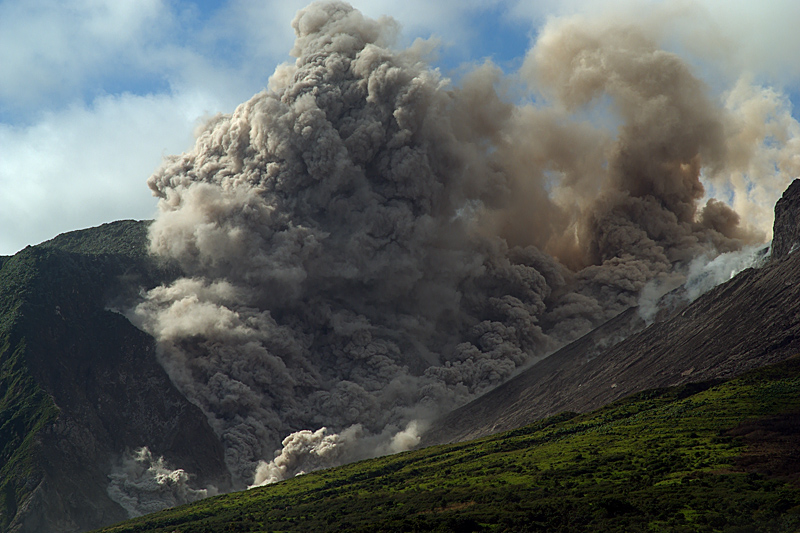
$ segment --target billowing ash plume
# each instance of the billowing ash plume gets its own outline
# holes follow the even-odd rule
[[[684,276],[694,258],[732,251],[764,238],[723,202],[705,198],[701,178],[716,179],[723,188],[726,169],[744,168],[763,151],[731,155],[745,119],[710,98],[705,87],[676,55],[663,51],[635,28],[568,20],[547,25],[520,72],[544,100],[521,106],[506,102],[497,89],[505,83],[501,71],[489,63],[477,68],[456,88],[424,62],[425,42],[397,52],[389,47],[396,28],[391,19],[369,20],[344,3],[312,4],[295,16],[295,64],[278,67],[266,91],[208,123],[191,152],[169,158],[147,183],[159,198],[160,212],[150,231],[152,252],[180,263],[186,277],[151,291],[130,316],[159,341],[162,363],[179,389],[202,408],[225,447],[227,463],[239,487],[282,479],[312,469],[412,447],[431,416],[454,407],[504,381],[521,366],[571,340],[632,305],[648,282]],[[617,132],[572,118],[597,101],[606,102],[618,121]],[[783,174],[762,176],[752,172],[741,179],[789,180]]]
[[[217,494],[217,490],[213,487],[202,489],[195,489],[190,486],[190,475],[181,469],[171,470],[162,457],[155,457],[147,447],[142,447],[123,457],[121,464],[116,466],[109,477],[110,483],[107,491],[110,497],[127,511],[130,517],[136,517],[170,507],[193,502]]]

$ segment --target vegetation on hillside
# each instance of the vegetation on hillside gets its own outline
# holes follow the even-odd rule
[[[37,382],[31,372],[31,344],[42,338],[42,330],[58,302],[69,301],[77,305],[85,305],[80,302],[94,302],[101,310],[111,290],[121,288],[120,278],[133,271],[140,272],[147,263],[145,246],[147,222],[123,221],[87,230],[68,233],[40,245],[26,248],[13,256],[0,258],[0,531],[5,531],[21,505],[44,478],[37,456],[37,434],[58,416],[58,410],[52,398]],[[156,268],[146,265],[152,272]]]
[[[527,427],[467,443],[428,448],[312,473],[268,487],[227,495],[136,519],[102,530],[108,533],[140,532],[363,531],[728,531],[797,531],[800,527],[800,487],[796,484],[800,390],[800,359],[752,372],[732,381],[647,391],[584,415],[566,413]]]
[[[50,397],[37,386],[29,372],[25,359],[26,339],[17,332],[14,327],[21,315],[26,295],[37,272],[29,251],[25,251],[5,260],[0,268],[0,530],[5,530],[25,497],[36,487],[41,479],[41,473],[36,467],[33,455],[36,433],[56,416],[57,411]]]
[[[147,254],[147,233],[149,225],[149,221],[122,220],[86,230],[78,230],[62,234],[37,246],[41,248],[50,248],[78,254],[95,255],[117,255],[135,258],[141,258]]]

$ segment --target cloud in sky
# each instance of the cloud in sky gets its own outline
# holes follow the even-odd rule
[[[60,232],[126,217],[150,217],[154,212],[153,200],[142,188],[142,181],[160,162],[163,155],[184,150],[193,140],[191,133],[199,115],[219,104],[202,94],[167,94],[138,96],[126,93],[99,97],[88,106],[77,103],[56,112],[45,113],[34,124],[19,126],[0,124],[0,175],[2,208],[0,212],[0,248],[5,253],[12,253],[22,246],[48,239]]]
[[[193,130],[204,117],[229,111],[264,87],[276,64],[291,59],[288,54],[294,38],[289,22],[306,1],[234,0],[224,2],[149,0],[31,0],[24,2],[0,0],[0,254],[5,255],[67,231],[122,218],[150,218],[156,206],[144,182],[164,156],[190,149]],[[714,88],[728,88],[741,73],[749,71],[758,82],[779,84],[790,95],[799,94],[800,67],[794,62],[792,52],[800,47],[800,35],[791,24],[800,18],[800,5],[787,0],[764,3],[705,0],[699,3],[620,0],[601,2],[584,0],[531,2],[519,0],[409,0],[400,6],[387,0],[352,1],[367,17],[393,16],[401,25],[398,43],[404,46],[418,37],[440,41],[437,65],[457,77],[459,62],[480,62],[489,55],[506,71],[520,66],[528,44],[550,17],[578,13],[620,17],[651,16],[668,44],[696,55],[698,68],[712,70],[704,79]],[[703,65],[701,57],[714,59]]]

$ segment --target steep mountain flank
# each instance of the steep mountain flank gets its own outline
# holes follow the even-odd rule
[[[0,449],[6,462],[3,473],[4,499],[0,508],[0,530],[17,532],[80,531],[126,518],[128,513],[108,496],[109,474],[129,450],[145,445],[172,464],[202,474],[194,481],[201,486],[212,483],[224,489],[227,482],[221,447],[202,413],[179,394],[155,358],[155,341],[106,306],[126,297],[133,286],[148,287],[170,273],[144,256],[147,223],[125,221],[68,234],[35,247],[29,247],[2,263],[0,290],[0,357],[6,401],[0,404]]]
[[[776,207],[775,238],[776,247],[769,264],[759,269],[749,269],[702,296],[692,304],[663,322],[658,322],[597,355],[595,338],[612,336],[622,323],[628,327],[636,310],[630,309],[581,339],[563,348],[499,387],[439,420],[423,438],[423,445],[466,440],[522,426],[564,410],[583,412],[599,407],[616,399],[644,389],[735,376],[747,370],[779,361],[800,351],[800,255],[788,253],[800,238],[800,181],[794,181]]]

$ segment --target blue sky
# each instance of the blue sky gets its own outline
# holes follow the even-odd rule
[[[288,60],[294,36],[289,22],[306,1],[242,0],[217,1],[161,0],[0,0],[0,255],[8,255],[60,233],[125,218],[152,218],[157,206],[144,182],[164,156],[190,149],[196,125],[218,112],[231,112],[235,106],[263,88],[276,65]],[[800,18],[800,3],[785,0],[758,3],[714,0],[658,2],[654,0],[572,1],[474,0],[408,0],[402,3],[364,0],[351,3],[369,17],[392,16],[403,26],[397,46],[405,46],[416,38],[435,38],[441,43],[436,65],[456,83],[463,64],[480,63],[489,57],[512,75],[544,24],[553,18],[578,14],[634,20],[651,17],[665,6],[679,14],[657,32],[664,45],[688,56],[700,76],[720,98],[743,74],[790,97],[795,118],[800,100],[800,64],[794,57],[800,48],[800,34],[794,26]]]

